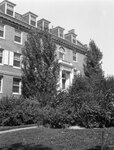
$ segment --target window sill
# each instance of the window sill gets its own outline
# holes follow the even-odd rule
[[[79,61],[75,61],[73,60],[74,63],[77,63]]]
[[[21,95],[21,93],[14,93],[13,91],[13,95]]]
[[[18,69],[21,70],[21,67],[19,67],[13,66],[14,69]]]
[[[0,63],[0,66],[3,66],[3,63]]]
[[[0,37],[0,39],[5,39],[5,37]]]
[[[20,42],[14,41],[14,43],[21,45],[22,45],[22,42]]]

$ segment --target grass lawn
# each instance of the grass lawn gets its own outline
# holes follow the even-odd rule
[[[91,148],[95,146],[101,145],[102,133],[103,129],[85,129],[79,130],[61,129],[52,129],[41,127],[39,127],[36,129],[25,130],[8,133],[0,134],[0,150],[7,150],[7,147],[9,147],[9,150],[16,150],[18,146],[18,150],[86,150]],[[114,128],[104,129],[105,135],[105,143],[108,145],[114,145]],[[114,148],[111,149],[114,150]]]

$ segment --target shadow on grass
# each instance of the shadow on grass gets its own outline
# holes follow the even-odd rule
[[[102,150],[101,146],[97,146],[93,147],[85,150]],[[114,147],[112,147],[104,146],[103,150],[114,150]]]
[[[42,145],[32,145],[30,144],[24,145],[21,143],[15,143],[17,144],[13,144],[8,147],[0,148],[0,150],[51,150],[53,149]]]

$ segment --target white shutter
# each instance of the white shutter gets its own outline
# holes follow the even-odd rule
[[[14,53],[11,51],[10,51],[9,64],[9,65],[13,66]]]
[[[8,50],[3,50],[3,63],[7,65],[8,65]]]

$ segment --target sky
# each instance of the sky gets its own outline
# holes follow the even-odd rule
[[[94,40],[96,44],[102,53],[103,53],[102,66],[105,76],[110,75],[114,75],[114,50],[113,46],[114,42],[114,0],[8,0],[16,4],[15,11],[21,14],[23,14],[29,11],[30,11],[38,15],[38,20],[44,18],[51,22],[50,24],[50,28],[54,27],[59,26],[63,27],[65,29],[64,33],[66,33],[70,30],[74,28],[77,35],[77,39],[83,43],[84,44],[89,44],[90,40]]]

